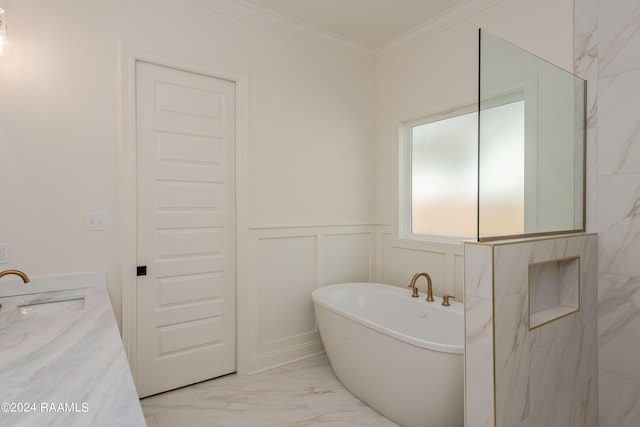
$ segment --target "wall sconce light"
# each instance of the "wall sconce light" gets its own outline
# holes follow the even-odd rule
[[[2,55],[7,42],[6,31],[7,28],[6,23],[6,19],[5,12],[1,7],[0,9],[0,55]]]

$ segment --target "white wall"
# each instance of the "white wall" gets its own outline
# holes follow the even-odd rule
[[[569,71],[573,71],[573,0],[546,0],[533,2],[524,0],[502,0],[472,16],[453,23],[406,48],[384,56],[377,64],[377,188],[376,213],[377,223],[390,226],[383,228],[383,256],[377,267],[385,281],[399,285],[407,283],[413,273],[419,271],[434,272],[434,289],[435,293],[452,292],[462,298],[463,266],[461,245],[413,245],[409,252],[394,239],[396,229],[394,211],[397,198],[397,166],[395,153],[397,141],[393,123],[477,102],[478,68],[478,28],[485,30],[541,57]]]
[[[20,268],[33,276],[84,271],[106,271],[116,318],[121,321],[122,248],[126,218],[122,218],[123,188],[134,184],[123,181],[123,104],[122,46],[199,67],[248,77],[246,177],[245,223],[241,225],[243,269],[238,287],[245,299],[246,370],[259,370],[319,351],[320,346],[308,295],[314,287],[339,280],[375,280],[405,286],[414,272],[426,270],[433,274],[435,292],[462,295],[462,247],[433,246],[426,256],[422,245],[394,248],[392,221],[391,121],[394,115],[476,99],[477,30],[479,26],[565,68],[572,68],[572,2],[505,0],[404,49],[386,54],[377,64],[372,59],[245,20],[214,9],[203,0],[115,0],[111,2],[4,0],[11,45],[0,61],[0,243],[9,243],[11,263],[1,268]],[[108,231],[84,232],[84,212],[106,212]]]
[[[302,342],[318,348],[313,313],[308,302],[302,310],[299,304],[301,289],[309,290],[327,280],[359,274],[370,266],[355,265],[349,272],[317,256],[315,243],[293,239],[294,245],[271,246],[261,240],[265,232],[274,239],[299,233],[297,227],[318,226],[314,230],[303,229],[302,236],[346,235],[346,244],[362,249],[361,227],[354,231],[343,226],[364,226],[365,236],[374,220],[375,174],[375,63],[371,60],[224,14],[194,1],[168,0],[116,0],[109,2],[22,0],[5,0],[3,6],[7,12],[11,47],[0,63],[0,243],[9,243],[11,263],[1,268],[19,268],[33,276],[82,271],[107,271],[109,293],[120,322],[123,230],[121,186],[133,186],[123,180],[123,131],[122,46],[204,68],[248,77],[248,101],[248,127],[245,177],[240,177],[248,188],[243,236],[246,281],[237,284],[250,299],[252,318],[246,328],[259,334],[252,337],[250,357],[263,361],[250,366],[254,370],[283,360],[274,356],[265,361],[263,356]],[[106,212],[108,231],[85,232],[83,221],[84,212]],[[302,266],[286,261],[293,250]],[[269,265],[263,256],[265,249],[270,256]],[[290,270],[299,272],[287,281]],[[275,301],[276,296],[295,298]],[[308,268],[319,274],[308,275]]]

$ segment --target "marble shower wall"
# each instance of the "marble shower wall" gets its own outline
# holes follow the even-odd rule
[[[598,287],[598,329],[600,401],[600,427],[636,427],[640,419],[640,359],[637,352],[640,344],[640,80],[640,2],[636,0],[575,0],[575,73],[588,80],[588,104],[587,231],[597,231],[599,236]]]
[[[597,331],[597,236],[591,233],[567,236],[483,243],[465,243],[466,305],[466,427],[543,427],[552,426],[575,427],[596,427],[598,418]],[[534,329],[530,325],[529,286],[535,286],[535,276],[529,277],[529,266],[556,260],[570,259],[579,257],[579,282],[579,311],[551,321]]]

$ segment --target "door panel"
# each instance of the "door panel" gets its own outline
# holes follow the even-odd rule
[[[234,140],[235,88],[232,82],[169,68],[138,62],[136,66],[137,160],[138,265],[147,265],[147,275],[137,278],[137,337],[138,360],[137,385],[140,396],[146,396],[226,374],[235,371],[235,175]]]

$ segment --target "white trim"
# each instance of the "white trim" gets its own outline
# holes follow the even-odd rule
[[[252,357],[250,363],[247,373],[251,375],[282,366],[320,354],[324,354],[324,348],[321,340],[314,340],[314,341],[283,349],[265,354],[262,354]]]
[[[393,248],[397,248],[413,250],[425,252],[431,252],[452,254],[459,255],[463,255],[464,251],[464,243],[466,240],[460,240],[459,242],[447,241],[426,240],[406,239],[397,239],[392,236],[391,245]]]
[[[236,312],[237,356],[237,374],[245,374],[249,371],[250,345],[250,328],[249,317],[246,313],[248,309],[248,290],[249,284],[248,266],[249,234],[248,230],[249,216],[249,172],[248,168],[249,160],[248,150],[249,132],[249,78],[247,73],[235,75],[236,91],[236,296],[237,308]]]
[[[250,230],[267,230],[290,229],[328,228],[362,227],[375,227],[379,224],[367,223],[338,223],[330,224],[326,223],[308,224],[300,223],[302,224],[261,224],[249,225],[248,228]]]
[[[373,48],[318,28],[253,5],[246,4],[239,0],[186,0],[192,3],[207,8],[212,9],[227,15],[317,44],[355,55],[370,60],[381,60],[405,49],[478,13],[504,0],[470,0],[463,2],[428,21],[377,48]]]
[[[474,15],[503,1],[504,0],[471,0],[463,2],[413,29],[386,43],[379,47],[376,52],[377,59],[380,60],[393,55],[454,25],[465,20]]]
[[[370,60],[375,60],[376,55],[375,49],[318,28],[256,6],[233,0],[187,0],[192,3],[207,8],[216,10],[227,15],[283,33],[317,44],[349,53]]]
[[[121,46],[121,74],[122,136],[119,155],[121,172],[117,175],[121,178],[119,187],[121,213],[120,222],[122,226],[121,238],[122,250],[122,271],[121,308],[122,324],[121,329],[123,345],[128,358],[130,367],[135,381],[137,355],[136,338],[137,323],[136,316],[132,315],[131,310],[135,310],[137,302],[136,283],[134,273],[136,265],[137,228],[136,223],[137,212],[135,187],[129,184],[136,181],[136,142],[135,81],[135,58],[126,46]]]
[[[135,68],[136,62],[140,61],[235,82],[236,103],[236,281],[236,332],[237,338],[236,369],[239,374],[246,373],[249,368],[249,324],[246,319],[247,291],[247,261],[248,187],[248,75],[243,73],[232,73],[182,62],[139,50],[127,45],[121,45],[121,72],[122,136],[120,150],[120,178],[122,241],[122,339],[134,379],[137,379],[137,345],[136,341],[137,329],[135,310],[137,303],[135,267],[136,267],[137,227],[136,186],[130,184],[136,181],[136,145]]]

